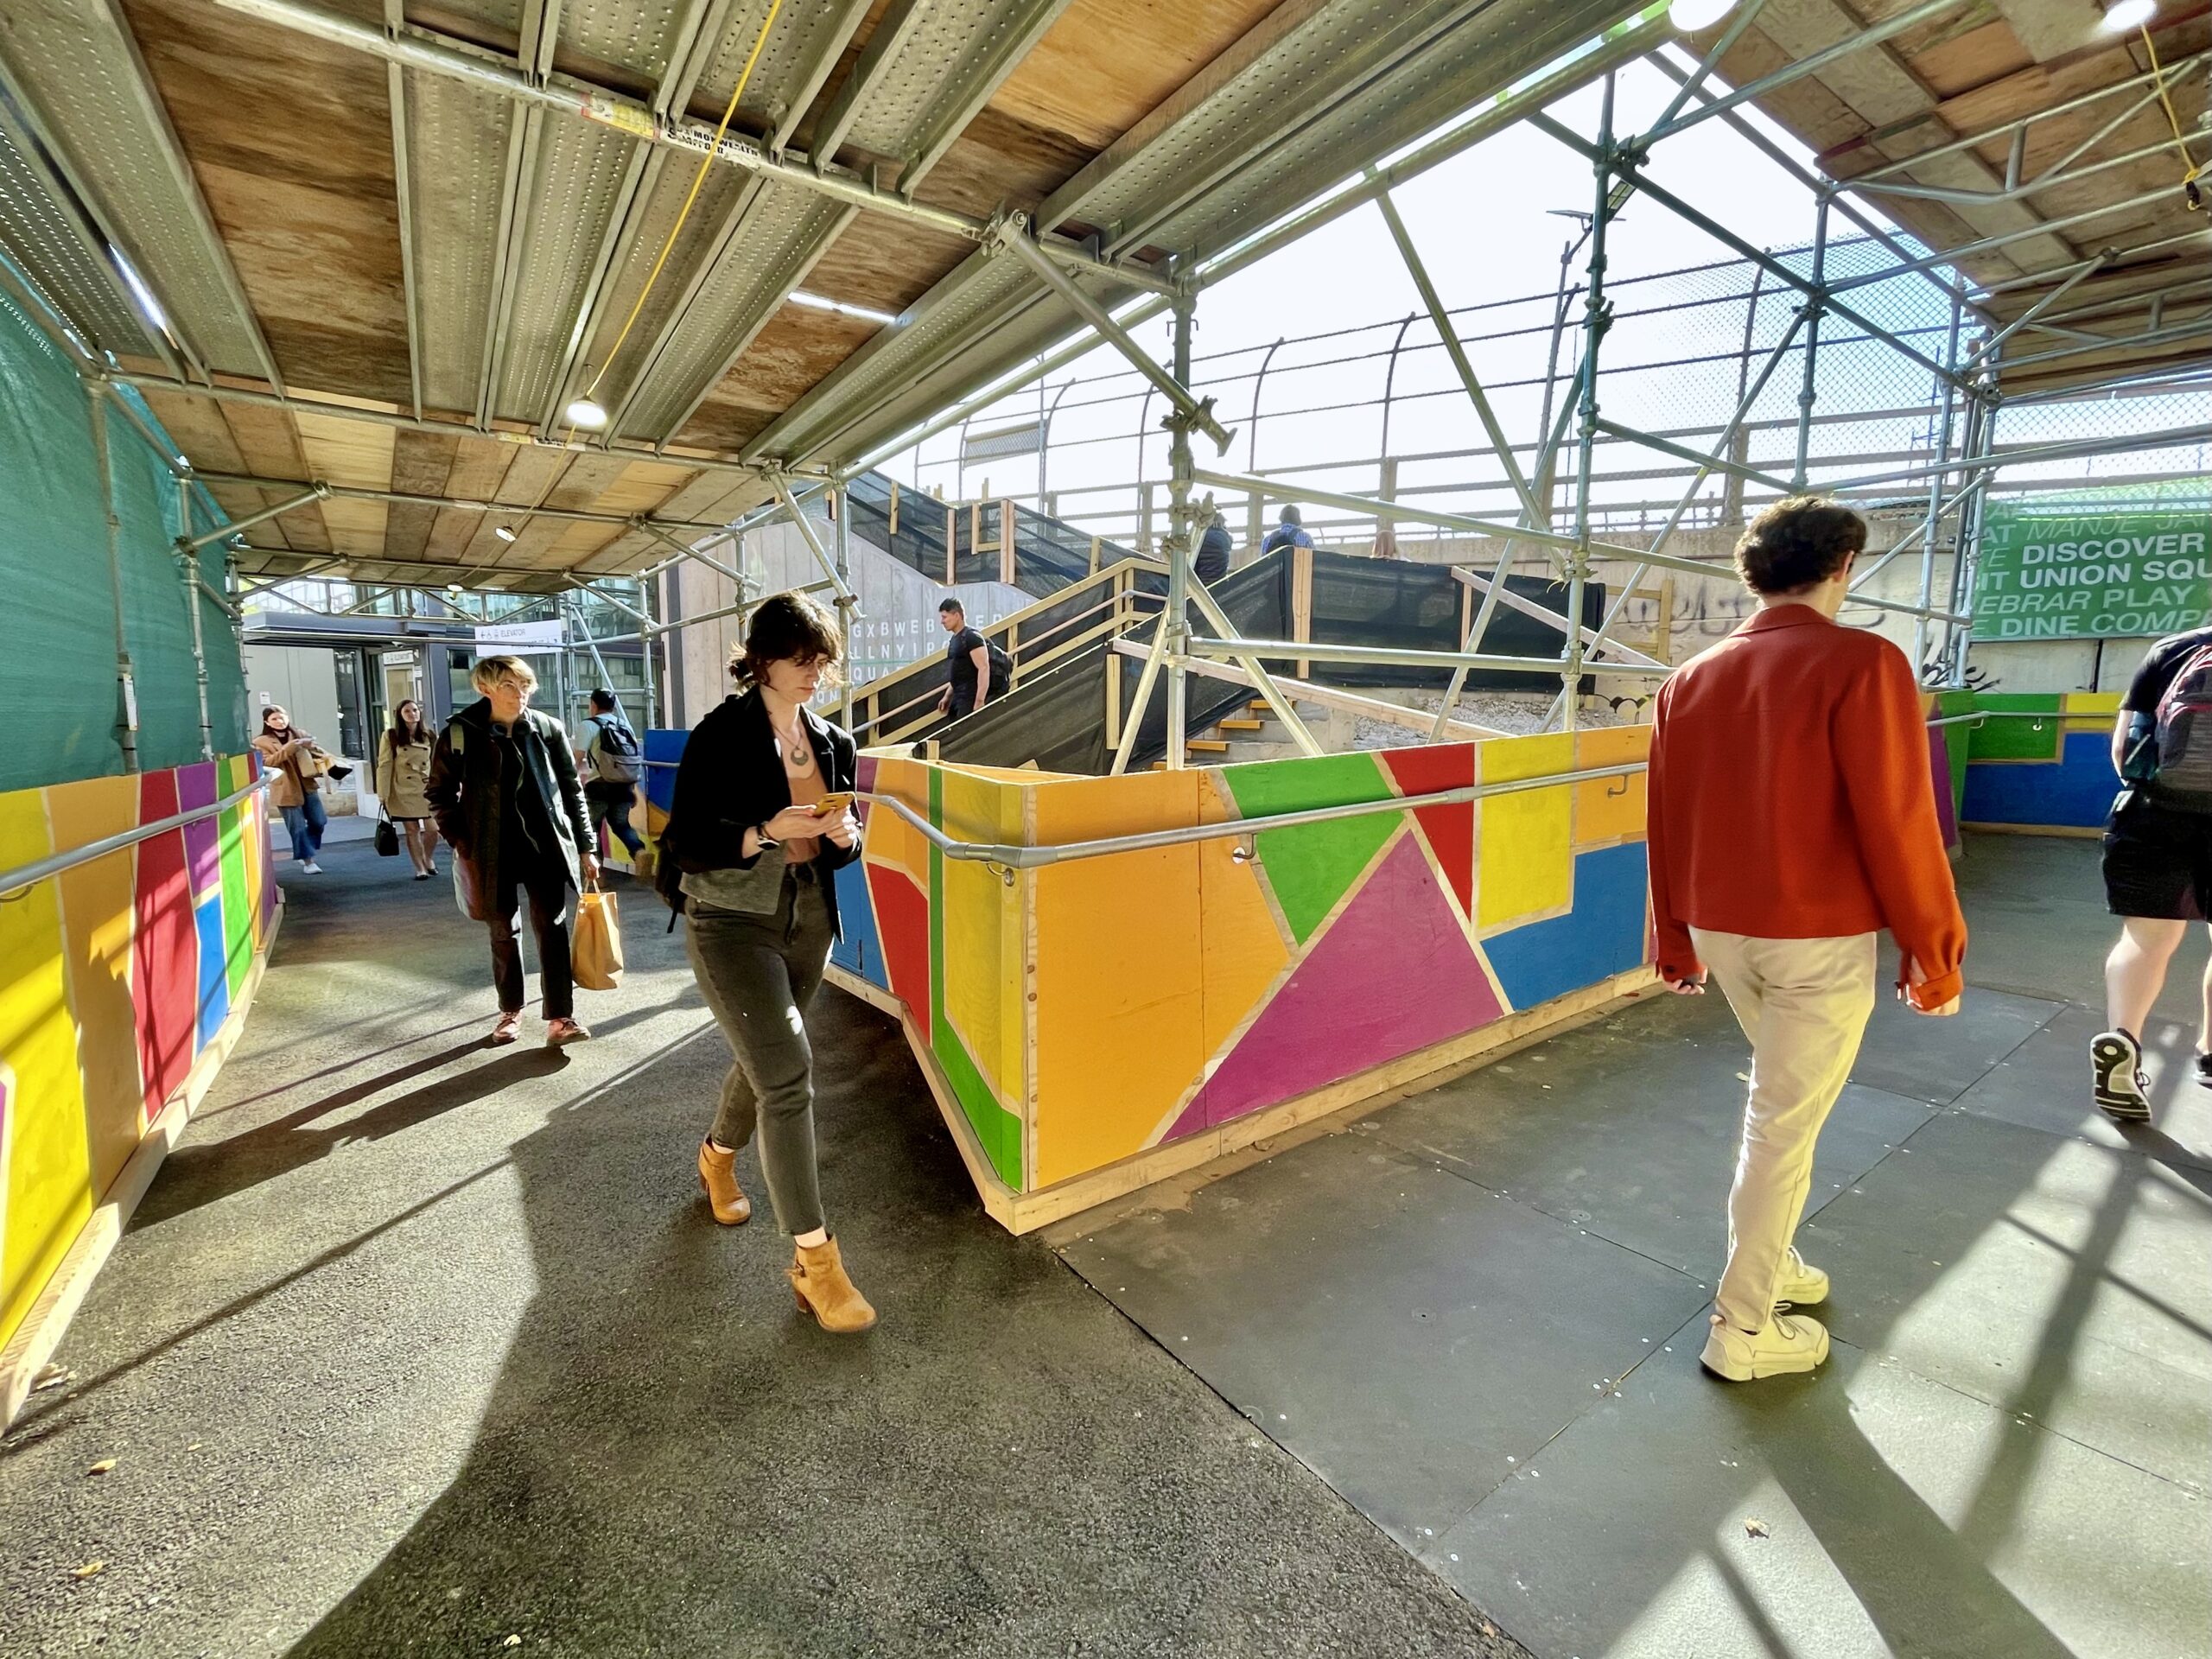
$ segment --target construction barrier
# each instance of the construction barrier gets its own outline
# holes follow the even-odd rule
[[[0,894],[0,1422],[7,1421],[165,1152],[241,1030],[277,920],[264,791],[253,791],[229,805]],[[259,758],[249,752],[200,764],[0,793],[0,871],[12,871],[228,800],[259,779]]]

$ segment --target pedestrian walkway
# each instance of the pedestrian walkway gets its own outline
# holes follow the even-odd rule
[[[1834,1274],[1835,1357],[1819,1376],[1729,1389],[1696,1370],[1745,1054],[1719,999],[1637,1005],[1403,1102],[1318,1126],[1224,1179],[1017,1240],[986,1219],[893,1027],[835,991],[819,1003],[824,1196],[881,1326],[861,1340],[830,1339],[792,1315],[772,1226],[714,1227],[689,1159],[726,1061],[658,905],[626,885],[626,985],[584,1003],[596,1040],[565,1052],[480,1046],[493,1009],[480,928],[365,846],[334,846],[321,879],[283,869],[288,916],[246,1037],[93,1289],[59,1357],[71,1380],[36,1395],[0,1447],[0,1623],[10,1654],[254,1655],[524,1654],[1456,1654],[1579,1656],[2195,1654],[2211,1614],[2212,1096],[2188,1082],[2196,954],[2160,1007],[2157,1128],[2121,1135],[2080,1106],[2105,935],[2089,843],[1977,837],[1961,871],[1975,939],[1967,1013],[1947,1023],[1883,1013],[1823,1149],[1807,1253]]]

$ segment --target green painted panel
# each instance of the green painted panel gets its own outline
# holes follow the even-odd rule
[[[241,805],[226,809],[219,817],[219,861],[227,989],[234,1007],[251,963],[252,938],[246,850],[245,808]],[[242,754],[220,761],[219,792],[225,797],[246,785],[249,765]]]
[[[931,1002],[929,1012],[931,1048],[998,1178],[1012,1190],[1020,1192],[1023,1185],[1022,1129],[1020,1119],[1002,1107],[944,1013],[944,855],[932,842],[930,854],[929,927]],[[929,819],[933,826],[943,829],[942,772],[932,766],[929,771]]]
[[[1973,729],[1969,758],[1973,760],[2055,760],[2059,758],[2063,700],[2061,694],[1980,694],[1977,705],[1983,711],[2005,711],[2005,717],[1986,720]],[[2009,717],[2018,712],[2048,715],[2046,720]]]
[[[1308,939],[1400,824],[1402,814],[1382,812],[1262,833],[1256,839],[1261,869],[1299,944]],[[1363,752],[1262,762],[1224,768],[1222,773],[1241,816],[1255,817],[1392,798],[1394,792],[1373,756]]]

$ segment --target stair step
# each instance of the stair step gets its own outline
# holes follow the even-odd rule
[[[1228,753],[1230,746],[1227,741],[1199,738],[1186,739],[1185,747],[1189,752],[1211,753]]]
[[[1256,697],[1249,701],[1246,706],[1249,710],[1261,712],[1268,711],[1270,706],[1265,698]]]
[[[1217,729],[1223,731],[1248,732],[1257,732],[1262,729],[1263,722],[1261,719],[1249,717],[1228,717],[1216,721]]]

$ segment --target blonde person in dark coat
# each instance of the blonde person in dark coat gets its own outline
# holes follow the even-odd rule
[[[433,750],[433,738],[423,722],[421,705],[410,698],[396,707],[391,725],[381,736],[374,769],[374,788],[388,817],[401,830],[418,880],[435,875],[436,830],[426,792]]]

